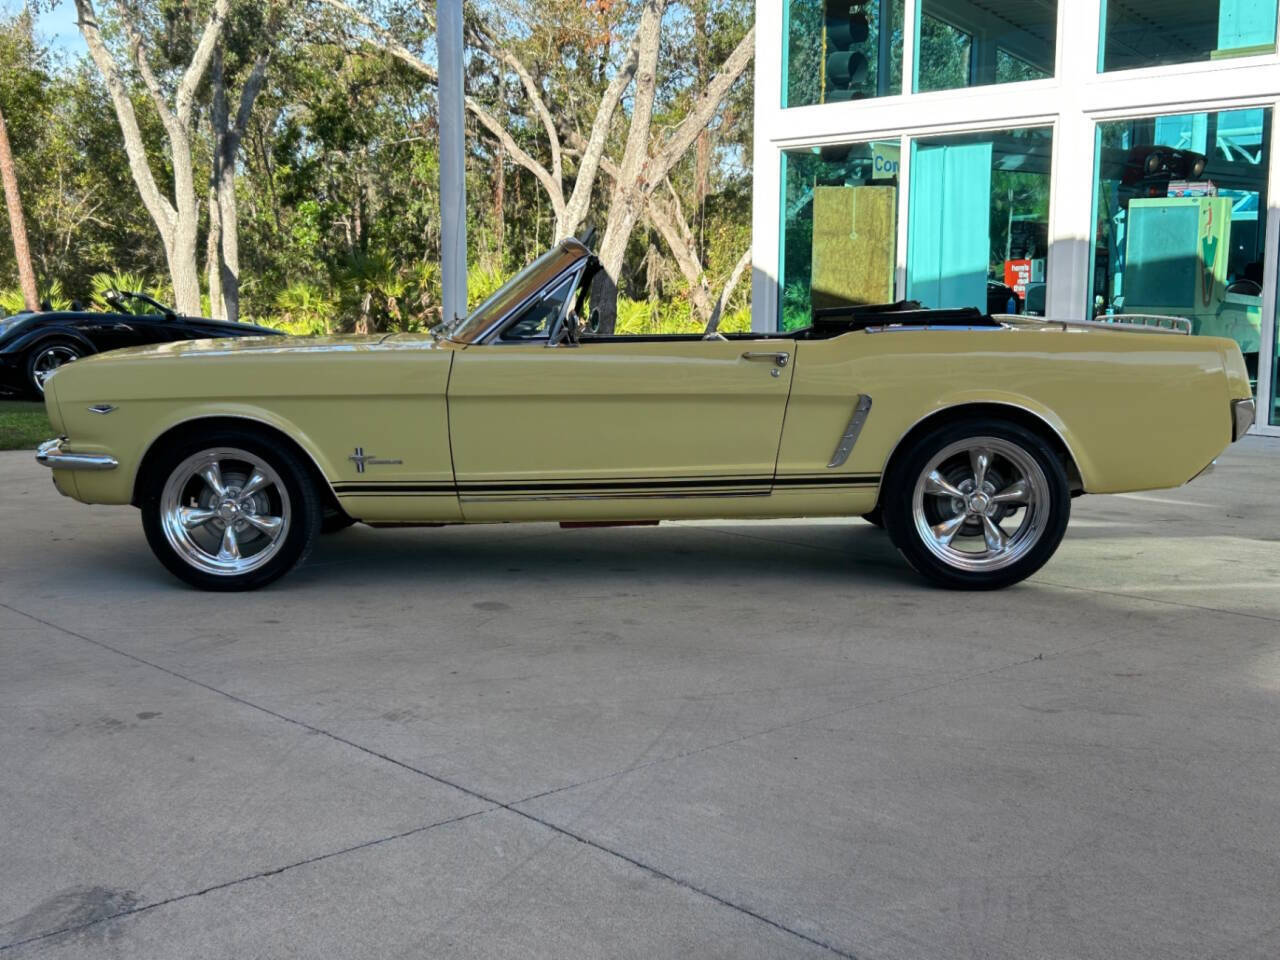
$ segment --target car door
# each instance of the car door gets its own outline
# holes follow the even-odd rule
[[[792,372],[795,342],[784,339],[744,340],[630,337],[586,339],[579,345],[548,346],[545,335],[530,340],[512,339],[468,346],[456,356],[448,393],[454,468],[464,515],[469,519],[513,519],[538,517],[671,515],[659,501],[683,501],[679,515],[697,515],[701,500],[708,515],[717,512],[716,501],[728,497],[765,496],[771,491]],[[521,320],[512,328],[539,334],[540,320]]]
[[[94,316],[81,326],[100,352],[136,346],[167,342],[172,339],[166,331],[162,315],[139,315],[124,313],[103,313]]]

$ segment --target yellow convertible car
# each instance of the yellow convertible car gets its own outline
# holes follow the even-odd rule
[[[373,526],[528,521],[628,522],[691,518],[865,517],[882,526],[914,569],[948,588],[995,588],[1018,582],[1040,568],[1059,547],[1075,495],[1173,487],[1193,479],[1253,423],[1253,403],[1245,365],[1234,341],[1112,324],[1078,324],[986,316],[975,310],[923,310],[911,303],[818,311],[811,327],[790,333],[635,336],[597,336],[588,294],[598,262],[582,244],[569,239],[545,254],[466,318],[432,332],[297,339],[272,337],[165,344],[89,357],[61,369],[47,382],[46,409],[59,436],[37,452],[60,492],[86,503],[136,505],[154,554],[177,576],[201,588],[232,591],[263,586],[297,565],[320,533],[358,520]]]

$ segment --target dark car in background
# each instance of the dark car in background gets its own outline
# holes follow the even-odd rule
[[[128,347],[211,338],[281,336],[279,331],[250,324],[179,315],[144,294],[114,291],[105,297],[113,311],[78,310],[27,312],[0,319],[0,394],[25,395],[39,400],[43,395],[43,383],[59,366],[87,355]]]

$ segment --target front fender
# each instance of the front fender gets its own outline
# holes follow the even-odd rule
[[[80,331],[72,327],[59,325],[22,332],[3,346],[3,352],[7,354],[25,354],[31,347],[39,345],[41,341],[55,339],[71,339],[85,350],[86,355],[91,355],[99,352],[93,342]]]
[[[173,406],[134,401],[104,417],[78,411],[73,415],[77,422],[67,422],[66,429],[76,452],[111,454],[120,464],[116,470],[77,477],[79,498],[89,503],[124,504],[133,502],[139,470],[156,444],[173,431],[207,420],[237,420],[269,428],[291,439],[313,462],[328,484],[336,474],[331,461],[315,438],[290,419],[276,412],[251,403],[225,402],[199,402]]]

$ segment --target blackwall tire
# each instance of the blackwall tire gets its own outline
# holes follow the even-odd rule
[[[914,569],[938,585],[954,589],[991,590],[1016,584],[1038,571],[1055,553],[1065,533],[1070,518],[1071,498],[1065,467],[1048,439],[1018,424],[989,417],[946,424],[919,437],[896,458],[887,479],[883,499],[885,525],[895,546]]]
[[[158,559],[173,574],[196,588],[213,591],[244,591],[262,587],[283,576],[306,557],[319,533],[324,508],[307,466],[291,450],[256,433],[224,429],[172,443],[153,457],[140,481],[142,522],[147,541]]]

